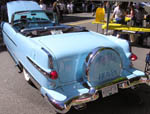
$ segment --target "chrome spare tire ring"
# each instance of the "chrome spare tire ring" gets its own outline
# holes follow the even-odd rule
[[[102,79],[104,81],[111,79],[110,80],[114,78],[119,77],[122,70],[122,61],[119,53],[114,49],[107,47],[97,47],[99,48],[95,48],[92,52],[90,52],[86,58],[85,65],[85,69],[86,77],[89,82],[94,81],[92,82],[96,81],[95,82],[101,81],[102,83]]]

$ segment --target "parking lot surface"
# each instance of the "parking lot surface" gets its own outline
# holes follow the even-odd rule
[[[38,90],[33,87],[32,87],[25,81],[22,73],[18,73],[18,70],[9,54],[8,53],[5,47],[2,45],[0,48],[0,114],[55,114],[55,113],[52,108],[47,103],[40,94]],[[150,87],[143,85],[132,91],[133,90],[129,90],[122,91],[119,93],[105,98],[101,98],[96,101],[87,104],[87,108],[83,110],[79,111],[78,111],[73,108],[67,113],[70,114],[122,114],[150,114]],[[83,13],[85,14],[74,14],[65,16],[66,21],[65,19],[64,23],[77,25],[87,27],[87,29],[94,31],[96,31],[96,25],[91,24],[91,20],[95,18],[91,16],[93,14],[89,14]],[[144,70],[145,64],[145,59],[146,55],[150,50],[149,48],[146,48],[134,46],[133,45],[132,50],[137,56],[138,60],[134,62],[134,66],[140,70]]]

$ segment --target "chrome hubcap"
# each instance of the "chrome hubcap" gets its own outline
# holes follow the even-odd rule
[[[30,76],[29,75],[25,69],[23,69],[24,77],[26,81],[29,81],[30,80]]]

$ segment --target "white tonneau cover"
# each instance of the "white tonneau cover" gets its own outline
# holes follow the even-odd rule
[[[11,1],[13,2],[8,2],[7,5],[7,9],[9,22],[11,22],[12,15],[16,12],[20,11],[33,10],[41,10],[40,6],[38,5],[39,4],[33,1]]]

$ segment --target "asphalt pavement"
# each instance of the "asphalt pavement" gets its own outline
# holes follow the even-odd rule
[[[22,73],[18,73],[18,69],[16,68],[15,64],[4,46],[1,46],[0,49],[0,114],[56,114],[43,98],[38,90],[31,86],[25,81]],[[133,90],[129,90],[122,91],[119,93],[105,98],[101,98],[96,101],[88,103],[86,109],[79,111],[78,111],[73,108],[67,113],[70,114],[122,114],[150,114],[150,87],[143,85],[132,91]],[[66,20],[62,23],[77,25],[87,27],[87,29],[94,31],[96,31],[96,25],[91,24],[91,21],[95,18],[91,16],[93,14],[85,13],[83,14],[73,14],[67,15],[63,18]],[[140,70],[144,70],[146,53],[148,53],[150,49],[137,46],[133,46],[132,49],[134,53],[138,56],[138,60],[134,62],[134,66]],[[100,28],[98,32],[101,32]]]

